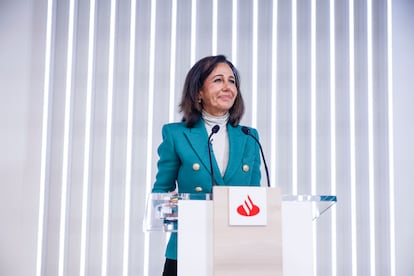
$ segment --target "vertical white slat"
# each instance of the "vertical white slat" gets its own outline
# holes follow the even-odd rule
[[[212,55],[217,55],[217,45],[218,27],[218,5],[217,1],[219,0],[212,0]]]
[[[252,127],[257,127],[257,95],[258,61],[258,0],[254,0],[252,1],[253,7],[252,11],[253,13],[253,25],[252,48],[252,101],[251,105],[252,115]]]
[[[278,50],[278,38],[277,40],[278,32],[278,1],[274,0],[272,3],[272,64],[271,93],[271,128],[270,126],[271,132],[271,172],[273,172],[271,175],[271,182],[275,188],[276,183],[277,157],[276,159],[277,149],[277,131],[276,133],[277,125],[277,86],[278,72],[277,68]]]
[[[191,11],[191,44],[190,59],[190,63],[192,66],[195,62],[195,58],[196,52],[195,54],[196,46],[196,40],[197,20],[197,0],[192,0]]]
[[[66,245],[67,236],[66,235],[68,210],[68,199],[69,179],[70,177],[68,172],[69,170],[71,155],[69,151],[70,143],[71,123],[72,93],[73,59],[74,38],[75,6],[75,0],[71,0],[69,3],[68,28],[67,47],[66,72],[65,97],[64,118],[64,131],[63,136],[62,159],[61,191],[61,195],[59,233],[59,253],[58,276],[64,276]]]
[[[311,133],[310,137],[311,143],[311,161],[310,165],[311,173],[311,194],[316,194],[317,185],[316,181],[317,163],[316,165],[317,155],[316,157],[317,151],[316,146],[317,144],[316,127],[317,129],[316,120],[316,67],[317,69],[316,62],[316,15],[316,0],[311,0],[311,62],[311,68],[310,72],[311,78],[311,116],[310,120],[311,128]],[[313,275],[317,276],[317,224],[312,222],[312,229],[313,259]]]
[[[46,182],[48,149],[49,117],[50,100],[51,68],[52,44],[54,1],[52,0],[47,0],[47,7],[46,32],[45,47],[44,70],[43,90],[42,117],[41,148],[41,157],[39,187],[39,199],[37,227],[37,238],[36,261],[36,276],[41,276],[43,268],[43,247],[45,235],[45,231],[44,226],[46,213]]]
[[[232,62],[236,67],[237,65],[237,56],[238,42],[237,44],[238,36],[238,0],[233,0],[232,3]]]
[[[130,231],[131,219],[132,175],[133,132],[133,127],[134,119],[133,121],[134,109],[135,71],[136,33],[136,0],[131,0],[130,24],[129,45],[129,57],[128,80],[127,128],[127,134],[125,168],[125,190],[124,213],[124,222],[123,245],[122,272],[122,276],[127,276],[129,272]]]
[[[349,113],[350,115],[349,121],[350,119],[350,173],[351,189],[350,193],[351,203],[351,227],[352,267],[352,275],[355,276],[357,275],[357,233],[356,231],[357,227],[357,211],[356,207],[357,203],[356,194],[356,162],[355,129],[355,51],[354,16],[354,0],[349,0],[349,63],[350,61],[349,67],[350,89],[349,93],[350,97],[350,109]]]
[[[336,24],[335,11],[335,0],[330,0],[330,47],[330,140],[330,144],[331,172],[331,179],[330,177],[331,185],[331,194],[335,196],[337,192],[336,187],[336,179],[337,175],[336,170],[337,163],[336,162],[337,158],[336,149],[336,80],[336,37],[335,28]],[[337,276],[337,217],[336,208],[331,208],[331,262],[332,266],[331,273],[332,276]]]
[[[113,98],[114,80],[115,38],[116,28],[117,0],[111,0],[110,13],[109,53],[108,76],[108,80],[107,87],[108,91],[107,96],[107,107],[106,125],[105,140],[106,138],[105,147],[105,168],[104,185],[103,218],[102,252],[101,265],[101,275],[106,276],[108,268],[109,234],[110,222],[109,220],[111,184],[111,170],[112,148],[112,136],[113,114]]]
[[[155,69],[155,51],[156,19],[156,6],[157,0],[151,0],[151,11],[150,34],[150,41],[149,72],[149,77],[148,82],[149,86],[148,93],[148,104],[147,123],[147,151],[146,174],[146,189],[147,193],[151,190],[152,164],[152,158],[153,126],[152,124],[154,115],[153,113],[154,109],[154,91]]]
[[[88,41],[88,56],[87,81],[86,100],[85,123],[84,152],[83,161],[84,161],[83,170],[82,206],[81,207],[82,212],[81,217],[81,229],[80,262],[80,268],[79,275],[84,276],[86,273],[87,239],[88,233],[87,233],[89,202],[90,171],[91,137],[92,109],[92,99],[94,68],[95,44],[95,0],[90,0],[89,9]]]
[[[176,71],[175,72],[176,65],[176,60],[177,28],[177,0],[172,0],[171,19],[171,40],[170,63],[170,71],[169,94],[169,122],[172,122],[174,120],[175,108],[175,93]]]
[[[155,58],[155,50],[156,20],[156,8],[157,0],[151,0],[150,33],[150,41],[149,48],[150,46],[149,67],[149,77],[148,82],[149,86],[148,93],[148,104],[147,123],[148,121],[147,130],[147,148],[146,171],[146,194],[150,193],[152,182],[151,184],[152,174],[152,153],[153,131],[153,126],[152,124],[153,120],[154,100]],[[149,272],[149,234],[145,232],[144,243],[144,276],[150,275]]]
[[[317,168],[316,159],[317,161],[316,155],[317,151],[316,146],[316,100],[316,54],[316,0],[311,0],[311,68],[310,72],[311,78],[311,138],[310,136],[311,142],[311,194],[316,194],[316,174]]]
[[[291,120],[292,128],[292,194],[294,195],[298,194],[298,154],[297,119],[297,64],[297,0],[292,0],[292,58],[292,85],[291,112],[292,116]]]
[[[368,161],[369,175],[369,227],[370,239],[369,243],[370,249],[370,275],[376,275],[376,241],[375,218],[375,195],[374,164],[374,131],[373,96],[373,52],[372,31],[373,20],[372,15],[372,0],[367,0],[367,58],[368,98],[368,149],[369,159]]]
[[[395,180],[394,169],[394,120],[393,87],[393,34],[392,19],[393,21],[392,12],[392,0],[387,0],[387,59],[388,91],[387,95],[388,105],[388,154],[389,184],[389,199],[390,227],[389,231],[390,233],[390,250],[389,254],[390,258],[390,276],[396,276],[396,262],[395,257],[396,253],[395,248],[395,185],[394,178]]]

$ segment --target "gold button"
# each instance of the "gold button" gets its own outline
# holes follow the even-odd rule
[[[196,187],[195,188],[196,193],[197,192],[201,192],[203,190],[202,187],[198,187],[200,186]]]
[[[243,165],[242,169],[244,172],[248,172],[249,170],[249,166],[245,164],[246,165]]]
[[[200,169],[200,165],[198,163],[194,163],[192,167],[194,171],[198,171]]]

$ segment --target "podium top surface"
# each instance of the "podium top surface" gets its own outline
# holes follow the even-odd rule
[[[149,197],[153,200],[208,200],[212,200],[214,194],[208,193],[152,193]],[[281,196],[282,202],[326,202],[337,203],[337,197],[333,195],[306,195],[304,194],[294,195],[285,194]]]

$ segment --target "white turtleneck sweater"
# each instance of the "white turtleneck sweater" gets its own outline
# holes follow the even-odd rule
[[[206,129],[208,134],[210,134],[213,126],[217,125],[221,126],[218,132],[212,136],[211,140],[213,153],[219,168],[222,176],[224,176],[225,171],[227,167],[229,156],[229,141],[228,137],[227,124],[229,116],[229,113],[227,113],[223,116],[214,116],[208,113],[203,110],[202,113],[202,117],[204,121]]]

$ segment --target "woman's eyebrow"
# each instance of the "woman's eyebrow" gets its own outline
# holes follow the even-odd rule
[[[212,76],[212,78],[219,77],[225,77],[224,74],[219,74]],[[231,78],[235,79],[236,78],[232,75],[230,75],[229,78]]]

